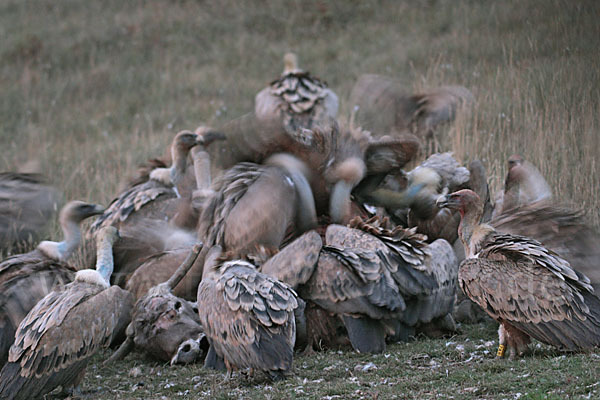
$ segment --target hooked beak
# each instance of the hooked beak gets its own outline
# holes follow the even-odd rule
[[[458,207],[460,203],[458,199],[451,195],[445,195],[443,194],[437,198],[436,203],[437,207],[442,208],[448,208],[453,209]]]
[[[227,140],[226,139],[226,135],[220,132],[210,130],[212,131],[208,131],[201,134],[197,134],[197,144],[201,145],[205,147],[209,146],[212,142],[217,141]]]
[[[102,205],[96,204],[94,204],[92,209],[90,211],[89,216],[99,215],[103,213],[105,210],[105,209]]]

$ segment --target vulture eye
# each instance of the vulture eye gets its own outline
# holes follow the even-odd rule
[[[191,345],[189,344],[185,344],[182,349],[183,352],[189,352],[191,349]]]
[[[179,302],[176,302],[174,306],[175,310],[177,310],[177,311],[182,307],[182,303],[178,301]]]

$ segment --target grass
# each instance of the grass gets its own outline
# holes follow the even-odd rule
[[[298,53],[301,65],[326,80],[341,98],[341,119],[349,118],[348,96],[359,74],[376,73],[397,78],[412,92],[445,84],[461,84],[474,92],[477,101],[471,110],[439,133],[442,150],[452,150],[463,163],[479,157],[487,167],[492,190],[501,189],[509,154],[520,153],[540,168],[560,201],[587,210],[592,225],[600,227],[600,169],[596,155],[600,147],[600,72],[598,54],[600,43],[600,5],[597,1],[539,0],[476,1],[472,0],[388,1],[261,0],[256,2],[171,0],[161,1],[4,0],[0,4],[0,170],[14,170],[28,160],[36,159],[67,199],[80,199],[106,204],[140,162],[163,153],[175,133],[204,123],[218,126],[253,109],[253,96],[281,71],[281,55],[289,49]],[[296,360],[296,376],[284,383],[272,384],[239,381],[223,384],[221,375],[203,371],[199,366],[172,368],[133,356],[125,363],[104,369],[98,361],[89,368],[85,388],[104,387],[91,397],[110,398],[146,398],[175,397],[182,391],[183,397],[246,398],[396,397],[401,398],[518,398],[532,398],[598,397],[598,354],[562,355],[543,349],[522,361],[497,361],[476,346],[496,338],[492,325],[467,327],[464,334],[446,341],[423,339],[413,343],[389,346],[389,357],[330,352]],[[357,374],[353,366],[373,362],[379,369]],[[133,366],[142,368],[143,378],[126,377]],[[465,346],[464,354],[453,344],[446,346],[448,341]]]
[[[520,360],[496,360],[494,356],[497,346],[494,323],[482,323],[468,326],[461,335],[445,339],[421,339],[414,342],[389,345],[385,353],[378,355],[359,354],[348,349],[336,351],[324,351],[311,356],[300,356],[295,359],[294,375],[285,381],[274,383],[267,381],[264,375],[258,374],[252,379],[235,374],[229,382],[224,381],[224,374],[203,369],[200,364],[183,367],[174,367],[144,359],[139,355],[130,356],[123,362],[104,368],[99,362],[88,368],[83,391],[94,398],[139,399],[164,397],[187,399],[205,398],[224,399],[361,399],[432,399],[436,398],[475,399],[541,399],[596,398],[600,395],[600,353],[582,354],[563,354],[544,346],[534,346],[530,355]],[[106,354],[95,358],[100,361]]]

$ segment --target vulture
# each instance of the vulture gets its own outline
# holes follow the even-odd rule
[[[164,245],[165,250],[160,250],[140,260],[139,265],[126,281],[125,288],[133,294],[137,300],[146,295],[149,289],[169,279],[186,257],[192,245],[197,241],[195,237],[191,237],[183,231],[178,231],[174,227],[169,227],[166,232],[163,228],[160,233],[169,239]],[[178,218],[197,221],[207,199],[214,194],[211,188],[210,159],[208,153],[198,145],[191,150],[194,163],[196,182],[196,187],[191,196],[191,201],[182,203],[187,205],[184,213],[181,208],[175,217],[175,225],[180,226],[184,224],[176,222]],[[182,279],[173,289],[175,296],[195,301],[198,283],[201,277],[190,271]],[[139,238],[141,230],[137,230],[131,233]],[[202,269],[198,266],[195,271]],[[150,234],[155,234],[155,230]]]
[[[101,231],[97,237],[97,262],[95,270],[89,269],[80,270],[75,275],[74,281],[61,288],[51,292],[38,302],[20,324],[15,336],[15,341],[10,349],[8,362],[0,373],[0,399],[28,399],[40,397],[60,386],[66,391],[72,387],[75,392],[84,376],[86,367],[91,357],[101,349],[109,346],[113,340],[122,334],[129,320],[133,302],[131,294],[116,286],[110,286],[109,282],[113,267],[112,246],[118,235],[116,228],[108,227]]]
[[[512,156],[509,160],[510,169],[505,180],[505,191],[503,212],[496,215],[489,223],[500,232],[520,235],[530,237],[540,242],[546,247],[557,253],[570,263],[571,267],[587,276],[597,293],[600,288],[600,234],[593,229],[585,219],[584,212],[554,203],[551,199],[551,192],[547,184],[537,169],[518,156]]]
[[[38,301],[51,292],[56,285],[65,284],[72,280],[77,270],[66,262],[78,247],[81,239],[80,223],[86,218],[103,213],[104,209],[98,205],[85,203],[80,201],[71,201],[62,208],[59,218],[64,237],[62,242],[43,241],[31,252],[12,256],[0,262],[0,367],[6,363],[8,356],[9,349],[13,342],[16,330],[22,320]]]
[[[240,260],[222,261],[210,258],[205,267],[204,277],[198,288],[198,307],[201,323],[207,337],[217,356],[222,357],[227,369],[227,379],[231,376],[232,370],[249,368],[266,372],[272,380],[284,379],[292,365],[296,331],[294,311],[298,306],[298,299],[295,291],[285,284],[265,274],[258,272],[253,264]],[[213,251],[218,253],[220,248],[216,245]]]
[[[289,232],[303,232],[316,225],[316,214],[313,196],[306,177],[308,173],[304,164],[294,157],[286,154],[278,154],[268,159],[265,166],[252,163],[241,163],[227,171],[215,181],[211,188],[215,193],[206,200],[200,221],[199,236],[202,240],[206,250],[215,245],[221,246],[224,251],[252,251],[258,244],[277,251]]]
[[[57,209],[61,197],[57,189],[51,186],[41,174],[32,173],[1,172],[0,177],[0,251],[11,251],[18,248],[26,242],[35,243],[43,233],[48,223],[53,217]]]
[[[380,352],[384,350],[386,331],[390,331],[394,339],[407,338],[406,330],[421,324],[426,324],[438,319],[454,331],[455,327],[448,314],[452,311],[456,289],[457,264],[451,247],[445,240],[439,240],[428,246],[424,241],[424,237],[414,231],[401,228],[388,229],[386,220],[374,217],[365,221],[358,217],[353,219],[348,227],[333,224],[327,227],[324,244],[315,271],[307,283],[299,288],[301,297],[332,313],[342,316],[351,342],[355,349],[362,352]]]
[[[531,338],[562,349],[573,351],[587,349],[600,345],[600,299],[596,296],[588,278],[572,268],[567,261],[535,240],[527,237],[497,232],[492,226],[480,223],[483,210],[482,202],[477,194],[469,190],[462,190],[442,197],[438,201],[438,206],[456,209],[461,213],[460,236],[467,257],[460,265],[458,278],[461,289],[491,317],[500,323],[498,356],[503,356],[507,346],[510,358],[524,353]]]
[[[173,290],[193,265],[200,251],[200,246],[196,245],[191,250],[187,249],[185,258],[171,275],[138,298],[133,310],[131,321],[126,331],[127,337],[121,346],[111,357],[109,361],[119,360],[125,357],[134,347],[141,350],[155,358],[165,361],[170,361],[171,365],[192,363],[202,356],[208,345],[204,341],[204,335],[195,304],[173,295]]]
[[[221,147],[212,149],[211,158],[216,168],[229,169],[241,162],[263,163],[271,156],[278,153],[289,153],[304,162],[310,172],[308,180],[314,196],[317,215],[332,215],[340,223],[347,223],[342,219],[349,219],[346,213],[350,206],[350,190],[364,178],[366,170],[365,153],[372,146],[378,146],[380,143],[372,143],[369,132],[332,121],[314,126],[310,129],[303,129],[294,137],[281,128],[269,122],[259,121],[253,116],[244,116],[227,124],[222,128],[228,139]],[[398,154],[399,159],[405,157]],[[372,151],[378,154],[378,149]],[[396,145],[395,150],[400,151]]]
[[[452,121],[460,107],[473,102],[473,94],[467,89],[460,86],[445,86],[421,93],[415,94],[408,93],[399,82],[383,76],[368,74],[360,76],[353,88],[350,97],[350,104],[354,113],[354,119],[357,124],[370,131],[377,136],[410,132],[422,139],[433,139],[435,129],[439,124]]]
[[[552,190],[539,170],[532,164],[524,159],[519,155],[512,155],[508,160],[508,172],[505,180],[504,191],[499,193],[496,199],[493,218],[511,209],[536,202],[549,201],[552,199]]]
[[[188,131],[179,132],[175,137],[171,146],[172,164],[170,168],[162,167],[154,168],[114,199],[106,210],[90,228],[88,234],[93,237],[103,226],[116,226],[119,230],[121,237],[114,246],[115,264],[116,268],[112,279],[115,284],[124,287],[129,276],[142,262],[150,254],[174,248],[190,246],[195,242],[195,235],[191,232],[186,236],[182,230],[169,224],[179,209],[182,201],[190,201],[181,198],[179,184],[186,174],[189,150],[198,145],[206,146],[215,140],[220,139],[223,135],[205,128],[199,134]]]
[[[311,129],[313,126],[336,118],[339,105],[338,96],[328,87],[325,82],[298,68],[297,57],[294,53],[285,53],[284,58],[284,70],[282,76],[271,82],[269,86],[260,91],[255,98],[255,116],[260,120],[269,120],[281,121],[285,130],[291,135],[296,135],[303,129]]]

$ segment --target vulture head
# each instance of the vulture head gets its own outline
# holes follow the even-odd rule
[[[443,195],[438,198],[436,202],[437,206],[441,208],[448,208],[454,210],[458,210],[461,214],[463,216],[472,210],[479,210],[481,213],[483,206],[481,200],[477,194],[471,190],[467,189],[463,189],[447,195]]]
[[[298,67],[298,63],[297,56],[295,53],[289,52],[284,55],[283,59],[284,65],[283,75],[287,75],[288,74],[301,72],[301,71]]]
[[[64,206],[60,213],[59,219],[64,236],[64,240],[60,242],[43,241],[38,245],[38,249],[43,252],[47,256],[56,260],[64,261],[68,259],[80,244],[81,238],[81,234],[80,225],[82,221],[90,217],[104,213],[104,207],[96,204],[92,204],[79,201],[71,201]]]
[[[513,154],[513,155],[509,157],[508,162],[508,168],[509,170],[513,168],[516,165],[520,165],[522,164],[524,160],[523,157],[517,154]]]

